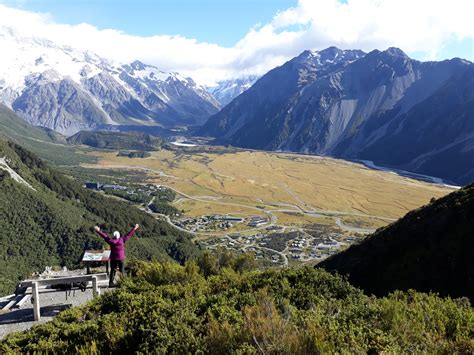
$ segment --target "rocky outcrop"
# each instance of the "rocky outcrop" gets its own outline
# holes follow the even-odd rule
[[[61,79],[53,72],[48,72],[28,78],[28,85],[19,97],[13,102],[12,106],[13,110],[30,123],[34,125],[47,127],[66,134],[71,134],[83,129],[89,129],[100,123],[106,123],[109,121],[106,113],[101,110],[90,95],[83,91],[79,85],[70,79]],[[54,74],[55,78],[51,79]]]

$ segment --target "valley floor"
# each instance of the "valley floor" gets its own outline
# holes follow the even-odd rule
[[[315,263],[358,241],[376,229],[390,223],[408,212],[452,191],[451,187],[415,180],[384,171],[370,169],[361,164],[316,156],[269,152],[214,150],[203,147],[178,147],[172,150],[161,150],[153,153],[147,158],[131,158],[118,156],[116,152],[94,151],[95,164],[83,164],[83,168],[93,173],[94,169],[100,169],[101,175],[108,171],[123,184],[130,177],[174,190],[178,196],[172,204],[185,215],[177,216],[155,215],[178,228],[192,233],[203,246],[210,249],[221,247],[237,251],[254,251],[257,258],[270,264],[287,265],[297,261]]]

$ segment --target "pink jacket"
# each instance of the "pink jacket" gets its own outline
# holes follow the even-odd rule
[[[100,230],[96,232],[110,245],[111,252],[110,260],[118,260],[123,261],[125,258],[125,250],[124,245],[127,240],[135,233],[135,229],[133,228],[124,236],[122,236],[118,239],[110,238],[107,234]]]

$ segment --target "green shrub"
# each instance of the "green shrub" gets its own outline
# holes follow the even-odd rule
[[[280,354],[389,352],[394,353],[472,353],[474,349],[474,312],[466,299],[441,298],[434,294],[424,294],[413,291],[397,292],[383,298],[370,297],[353,287],[344,279],[321,270],[310,268],[241,272],[235,269],[236,261],[228,260],[226,267],[205,271],[198,268],[202,260],[181,266],[174,263],[147,262],[137,261],[131,263],[130,277],[123,279],[120,288],[104,295],[81,308],[68,310],[49,323],[35,327],[27,332],[12,334],[0,342],[0,352],[36,351],[108,353],[112,352],[129,353],[257,353]],[[202,256],[209,262],[210,256]]]

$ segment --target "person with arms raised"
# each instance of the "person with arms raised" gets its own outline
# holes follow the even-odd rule
[[[131,237],[139,228],[139,224],[136,224],[125,236],[121,236],[121,234],[117,231],[113,232],[113,237],[111,237],[104,232],[97,226],[94,227],[95,232],[101,236],[110,246],[111,251],[110,258],[111,267],[110,276],[109,286],[114,286],[114,280],[117,268],[124,275],[125,245],[125,244]]]

